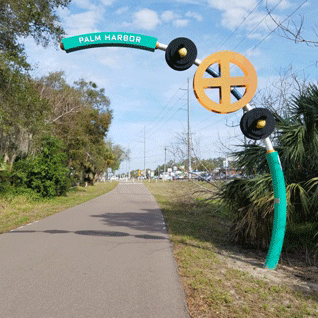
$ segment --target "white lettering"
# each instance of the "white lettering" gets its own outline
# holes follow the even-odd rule
[[[105,34],[104,36],[104,40],[107,41],[119,41],[128,42],[141,43],[141,36],[132,35],[122,34]],[[91,43],[93,42],[102,41],[101,35],[99,34],[95,35],[91,35],[78,37],[79,44],[80,43],[87,43],[87,42]]]

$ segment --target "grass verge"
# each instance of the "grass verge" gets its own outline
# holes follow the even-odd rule
[[[215,202],[205,200],[208,196],[202,189],[189,182],[180,182],[157,182],[145,184],[155,197],[163,212],[174,249],[174,255],[177,261],[179,272],[186,295],[191,318],[206,317],[257,317],[318,317],[318,284],[316,284],[317,290],[310,287],[315,287],[313,281],[303,280],[294,272],[295,268],[279,265],[277,270],[271,271],[263,268],[266,252],[244,250],[232,244],[229,238],[229,229],[230,217],[224,209]],[[212,192],[213,186],[207,186]]]
[[[48,216],[62,211],[68,208],[90,200],[106,193],[117,187],[118,182],[107,182],[105,183],[98,183],[93,186],[83,187],[74,187],[68,192],[66,196],[56,197],[49,199],[40,199],[27,194],[15,195],[6,195],[6,197],[0,197],[0,234]]]

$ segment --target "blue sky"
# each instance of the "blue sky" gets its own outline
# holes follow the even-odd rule
[[[187,131],[186,92],[188,76],[191,82],[190,90],[191,130],[196,153],[203,158],[225,156],[228,150],[223,146],[239,142],[243,135],[238,128],[228,127],[233,124],[237,125],[243,113],[242,110],[229,114],[218,114],[210,112],[200,105],[196,99],[192,89],[192,80],[197,68],[195,65],[186,71],[178,72],[170,68],[166,63],[163,50],[151,52],[126,48],[113,47],[89,49],[67,54],[53,46],[46,48],[36,45],[32,39],[26,39],[25,44],[31,65],[37,65],[34,76],[42,76],[51,72],[63,70],[69,83],[81,78],[94,82],[100,87],[105,88],[106,94],[110,99],[114,117],[108,136],[112,141],[131,151],[131,161],[120,166],[123,173],[129,167],[133,169],[144,169],[144,129],[146,137],[146,167],[153,169],[164,162],[164,148],[176,143],[180,135]],[[267,14],[265,0],[181,0],[161,1],[143,0],[136,2],[116,0],[73,0],[68,8],[58,11],[62,25],[68,36],[94,32],[130,32],[153,36],[161,43],[168,45],[176,37],[187,37],[196,44],[198,51],[198,58],[202,60],[209,55],[222,50],[230,50],[245,55],[254,66],[258,75],[258,90],[269,86],[278,79],[280,70],[284,69],[291,65],[300,75],[304,72],[315,83],[318,77],[316,64],[318,48],[308,46],[302,43],[297,44],[281,37],[274,30],[276,26]],[[282,21],[300,7],[292,16],[296,23],[300,21],[300,15],[305,16],[304,37],[318,40],[313,30],[318,12],[318,0],[267,0],[267,5],[276,19]],[[168,149],[167,160],[174,158]]]

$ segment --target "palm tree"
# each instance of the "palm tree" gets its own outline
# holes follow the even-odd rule
[[[273,143],[279,154],[285,177],[287,197],[287,225],[285,245],[291,246],[291,241],[296,246],[301,246],[313,250],[315,240],[318,236],[318,101],[318,87],[310,84],[305,90],[294,96],[289,104],[289,113],[283,117],[274,111],[277,130],[272,138]],[[254,143],[240,146],[242,150],[234,153],[246,176],[255,176],[243,179],[235,180],[223,186],[218,194],[233,215],[232,229],[233,239],[243,245],[249,245],[260,248],[268,248],[270,241],[274,210],[274,198],[270,174],[265,155],[266,151],[263,146]]]

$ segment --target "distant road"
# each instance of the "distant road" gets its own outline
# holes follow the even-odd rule
[[[43,318],[50,317],[99,318],[179,318],[189,317],[184,294],[179,278],[169,239],[161,212],[153,196],[142,183],[121,183],[113,191],[87,202],[0,236],[0,317],[11,318]]]

